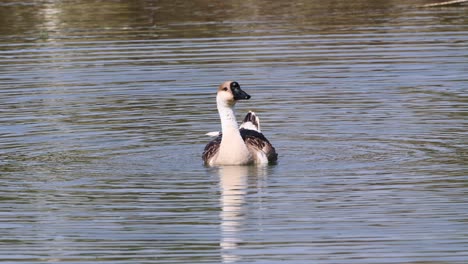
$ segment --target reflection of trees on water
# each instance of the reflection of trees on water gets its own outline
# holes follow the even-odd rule
[[[466,2],[468,2],[468,0],[458,0],[442,1],[438,0],[440,1],[428,4],[425,4],[421,7],[434,7],[445,6],[459,4]]]
[[[326,1],[265,1],[215,2],[206,0],[190,1],[100,1],[93,1],[49,2],[51,1],[0,4],[0,36],[28,36],[29,40],[45,38],[49,36],[61,37],[79,32],[93,32],[97,35],[102,32],[129,31],[145,31],[146,38],[159,37],[177,38],[182,37],[223,37],[233,35],[257,35],[277,33],[296,33],[333,32],[339,29],[364,26],[373,26],[390,22],[395,24],[395,18],[408,16],[405,12],[429,3],[425,0],[407,2],[403,0],[388,1],[384,0],[372,1],[365,0],[353,1],[336,0]]]

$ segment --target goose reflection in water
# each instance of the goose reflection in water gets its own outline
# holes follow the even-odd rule
[[[244,242],[242,238],[246,219],[246,197],[248,186],[248,177],[253,175],[257,184],[257,191],[261,190],[262,184],[258,184],[262,182],[266,176],[266,167],[262,166],[224,166],[219,168],[220,185],[221,195],[220,199],[222,209],[220,214],[221,222],[221,239],[220,244],[223,263],[229,263],[238,262],[241,258],[240,254],[236,254],[236,250],[240,244]],[[261,200],[257,200],[253,206],[254,208],[261,207]]]

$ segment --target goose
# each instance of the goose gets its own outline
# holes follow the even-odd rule
[[[204,150],[202,157],[205,165],[209,166],[226,165],[238,165],[261,164],[275,163],[278,156],[275,149],[262,133],[260,129],[260,121],[254,112],[249,111],[243,120],[243,122],[239,127],[235,117],[234,108],[237,101],[251,99],[250,95],[243,91],[238,83],[234,81],[226,81],[219,86],[216,97],[217,107],[221,122],[222,132],[211,132],[207,134],[217,137],[207,144]]]

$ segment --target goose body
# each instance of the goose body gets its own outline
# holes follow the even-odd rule
[[[237,82],[227,81],[219,86],[216,99],[217,101],[217,108],[221,119],[222,133],[211,132],[207,134],[217,137],[206,145],[202,157],[205,164],[210,166],[223,165],[237,165],[260,164],[266,164],[276,162],[277,158],[277,154],[274,148],[271,144],[261,132],[259,118],[252,112],[248,113],[240,127],[238,125],[235,117],[234,108],[235,103],[239,100],[247,100],[251,97],[242,90]]]

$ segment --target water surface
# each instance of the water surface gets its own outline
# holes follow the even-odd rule
[[[187,1],[5,1],[0,4],[0,253],[1,260],[11,263],[363,263],[466,263],[468,259],[468,187],[467,183],[468,103],[468,10],[466,4],[434,8],[420,8],[431,1],[360,1],[296,1],[289,3],[262,1],[229,2]],[[279,163],[273,167],[202,167],[201,152],[210,138],[203,134],[220,129],[214,97],[217,86],[225,80],[236,80],[253,99],[237,104],[238,119],[251,109],[261,117],[262,129],[279,153]]]

